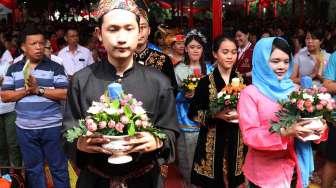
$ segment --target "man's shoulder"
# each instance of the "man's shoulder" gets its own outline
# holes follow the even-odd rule
[[[56,55],[60,56],[64,55],[66,52],[68,48],[68,46],[67,46],[63,48],[58,52],[58,54]]]
[[[102,63],[104,62],[100,62],[98,63],[94,63],[89,65],[82,69],[78,71],[74,74],[73,78],[81,79],[86,78],[91,74],[93,74],[94,70],[99,69],[97,68],[101,67],[101,63]]]
[[[24,60],[20,60],[22,61],[18,61],[18,62],[13,64],[9,66],[8,71],[9,72],[18,72],[22,71],[23,67],[25,63]]]
[[[144,73],[145,76],[154,81],[162,82],[162,83],[166,82],[170,82],[166,75],[165,75],[159,70],[153,67],[149,66],[145,66],[139,63],[138,62],[135,68]]]
[[[91,51],[87,48],[83,46],[79,45],[78,46],[79,51],[83,52],[84,53],[90,53]]]

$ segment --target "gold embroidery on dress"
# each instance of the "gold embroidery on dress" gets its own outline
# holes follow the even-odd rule
[[[152,52],[148,57],[145,62],[145,66],[151,66],[161,71],[163,67],[164,63],[166,59],[166,56],[160,54],[156,52]]]
[[[197,113],[197,115],[194,119],[194,121],[201,123],[203,126],[205,124],[206,114],[206,112],[202,110],[199,110]]]
[[[212,72],[210,75],[209,73],[209,82],[210,80],[209,89],[209,102],[214,101],[216,100],[217,96],[217,91],[214,79],[214,76]]]
[[[216,129],[214,128],[209,129],[206,138],[205,153],[206,151],[205,159],[203,159],[198,163],[195,164],[194,169],[197,173],[208,177],[210,178],[214,178],[214,165],[215,159],[214,161],[215,153],[215,147],[216,133]]]
[[[242,168],[244,160],[244,145],[242,137],[240,130],[238,130],[238,139],[237,141],[238,145],[237,143],[238,148],[237,146],[236,157],[236,161],[235,176],[238,176],[242,174]]]

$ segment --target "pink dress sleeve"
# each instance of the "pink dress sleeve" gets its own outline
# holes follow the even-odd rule
[[[286,150],[289,139],[285,137],[281,137],[278,133],[270,133],[269,129],[270,127],[270,119],[265,118],[274,116],[274,111],[275,113],[277,104],[268,100],[264,100],[267,98],[261,94],[255,89],[251,87],[248,87],[241,93],[238,105],[239,119],[239,124],[243,137],[244,143],[248,146],[258,150]]]

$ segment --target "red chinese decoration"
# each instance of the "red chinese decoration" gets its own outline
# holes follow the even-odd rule
[[[166,2],[161,0],[157,0],[157,1],[161,8],[168,9],[172,8],[172,5]]]
[[[213,16],[212,35],[213,39],[218,36],[222,33],[222,0],[212,0],[212,6]]]
[[[13,10],[16,6],[16,4],[14,0],[0,0],[0,4],[1,4],[7,8]]]

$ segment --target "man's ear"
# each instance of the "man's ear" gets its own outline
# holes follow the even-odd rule
[[[102,38],[101,29],[99,27],[95,27],[95,32],[100,42],[102,42]]]

